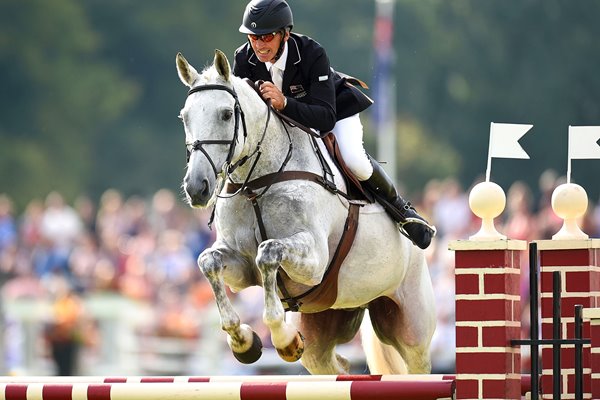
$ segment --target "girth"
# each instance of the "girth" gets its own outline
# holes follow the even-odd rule
[[[343,232],[337,247],[320,283],[312,287],[300,295],[291,296],[284,284],[283,278],[288,275],[280,268],[277,275],[278,288],[283,296],[281,300],[286,311],[300,311],[301,307],[303,312],[318,312],[330,308],[335,302],[337,298],[337,280],[341,266],[351,248],[354,241],[358,225],[360,203],[349,202],[349,208]],[[255,190],[280,182],[292,180],[305,180],[317,183],[333,193],[338,193],[334,185],[319,175],[304,171],[282,171],[282,172],[266,175],[246,183],[245,188],[242,192],[252,204],[262,241],[268,239],[257,197]],[[241,185],[227,181],[225,188],[227,193],[234,193],[240,190]]]

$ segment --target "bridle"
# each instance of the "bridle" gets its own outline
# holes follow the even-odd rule
[[[209,162],[216,176],[218,176],[219,172],[214,162],[203,146],[206,145],[228,145],[229,147],[228,154],[224,165],[230,166],[235,150],[236,143],[238,142],[238,136],[240,121],[241,120],[243,129],[244,139],[245,140],[247,136],[244,115],[240,105],[238,97],[235,91],[227,86],[215,84],[208,84],[195,87],[189,90],[187,95],[189,96],[200,91],[215,90],[220,90],[225,91],[231,95],[235,100],[234,109],[234,115],[235,121],[233,138],[230,140],[217,140],[213,139],[201,140],[196,140],[192,142],[186,142],[186,163],[189,162],[191,153],[198,150],[202,152]]]
[[[216,90],[221,90],[230,94],[235,99],[234,108],[234,115],[235,121],[233,138],[230,140],[217,140],[213,139],[201,140],[196,140],[192,142],[186,142],[186,162],[188,162],[192,152],[198,150],[202,152],[209,162],[217,179],[220,173],[211,157],[203,146],[206,145],[229,145],[228,154],[222,169],[226,176],[224,182],[228,180],[234,183],[230,175],[239,167],[243,165],[251,158],[255,157],[252,165],[243,183],[239,185],[239,189],[234,193],[227,195],[220,194],[222,188],[217,188],[217,197],[224,198],[232,197],[246,190],[251,177],[262,153],[261,147],[265,137],[271,116],[272,107],[267,102],[267,114],[263,131],[261,137],[253,151],[249,154],[242,157],[234,163],[232,162],[235,150],[235,147],[238,142],[240,122],[243,130],[244,143],[247,138],[247,131],[244,114],[239,101],[237,94],[234,89],[225,85],[217,84],[206,84],[191,88],[188,92],[188,96],[201,91]],[[284,169],[291,157],[293,148],[292,139],[286,126],[284,125],[285,130],[288,137],[289,145],[287,154],[279,169],[276,174],[280,174]],[[255,195],[256,198],[261,196],[270,188],[271,184],[269,184],[260,193]]]

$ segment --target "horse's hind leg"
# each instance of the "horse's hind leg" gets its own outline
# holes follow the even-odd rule
[[[228,335],[228,344],[237,360],[243,363],[249,364],[258,360],[262,354],[262,344],[257,334],[247,324],[241,324],[239,316],[235,311],[226,293],[223,274],[225,266],[222,251],[211,248],[204,251],[198,258],[198,265],[211,285],[215,298],[221,319],[221,327]]]
[[[420,314],[413,305],[412,308],[402,307],[395,301],[387,297],[380,297],[369,304],[369,314],[375,332],[380,341],[395,348],[402,357],[410,374],[426,374],[431,372],[431,364],[429,347],[435,326],[435,315],[433,311],[422,308]],[[419,303],[417,299],[406,297],[403,301]],[[371,373],[380,373],[378,370]]]
[[[374,330],[381,342],[392,346],[399,352],[405,362],[409,374],[430,373],[431,367],[430,353],[429,349],[436,323],[435,303],[432,285],[427,266],[421,251],[412,255],[411,260],[408,264],[406,276],[400,287],[388,297],[381,297],[374,300],[368,306],[370,316]]]
[[[300,330],[305,338],[305,351],[301,359],[303,366],[312,374],[336,375],[349,373],[350,365],[348,360],[335,352],[336,345],[349,342],[355,337],[364,315],[364,308],[349,310],[328,310],[317,313],[295,315]]]

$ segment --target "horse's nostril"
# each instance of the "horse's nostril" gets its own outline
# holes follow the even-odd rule
[[[210,196],[209,189],[209,183],[207,179],[204,179],[202,182],[202,195],[205,196]]]
[[[185,176],[184,181],[183,187],[191,205],[196,206],[203,206],[207,204],[212,196],[211,186],[210,179],[191,176]]]

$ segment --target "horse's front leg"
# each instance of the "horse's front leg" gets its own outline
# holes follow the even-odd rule
[[[285,321],[285,312],[277,293],[277,271],[281,266],[294,281],[309,285],[314,285],[320,282],[324,273],[327,256],[327,250],[322,246],[318,246],[316,241],[312,235],[306,232],[301,232],[284,239],[273,239],[262,242],[259,247],[256,262],[262,276],[265,300],[265,307],[263,315],[263,320],[270,330],[272,342],[281,358],[286,361],[293,362],[301,358],[304,348],[304,341],[301,335],[294,326]]]
[[[224,274],[225,267],[228,266],[228,274],[237,267],[240,272],[238,279],[244,280],[243,266],[241,260],[235,260],[235,257],[229,257],[225,256],[226,250],[213,247],[202,252],[198,259],[198,263],[199,267],[209,282],[213,290],[220,316],[222,329],[226,332],[228,336],[227,341],[236,359],[241,362],[247,364],[253,363],[259,359],[262,354],[262,344],[260,339],[250,326],[241,323],[240,319],[226,293]]]

